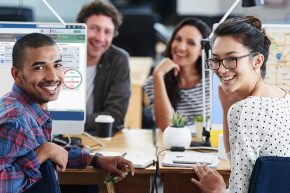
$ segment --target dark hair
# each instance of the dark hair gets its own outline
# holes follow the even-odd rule
[[[84,5],[78,14],[77,18],[77,22],[82,23],[86,23],[88,18],[93,15],[103,15],[107,16],[111,18],[115,28],[115,35],[119,34],[118,33],[118,30],[120,26],[122,23],[122,16],[119,12],[112,4],[101,1],[96,0],[92,2]]]
[[[21,37],[19,40],[18,39],[14,45],[12,53],[12,59],[13,67],[22,70],[23,66],[23,60],[25,56],[25,49],[29,47],[32,48],[37,48],[47,46],[56,46],[56,42],[46,35],[38,33],[31,33]]]
[[[270,39],[267,36],[265,32],[261,27],[262,26],[261,21],[257,18],[253,16],[246,16],[242,18],[239,18],[241,17],[228,19],[218,26],[214,32],[215,36],[214,39],[218,36],[223,36],[230,35],[234,37],[241,43],[250,50],[251,53],[259,52],[259,53],[263,54],[265,59],[261,67],[261,74],[262,78],[264,78],[266,73],[266,63],[268,59],[269,52],[269,48],[271,43]]]
[[[166,57],[170,57],[168,58],[172,59],[172,54],[171,49],[173,41],[176,35],[180,30],[182,28],[185,26],[192,26],[198,29],[198,30],[201,34],[203,38],[207,38],[209,35],[211,31],[208,25],[202,21],[198,19],[194,18],[187,18],[182,20],[182,21],[178,23],[173,32],[170,40],[168,44],[167,45],[166,49],[163,54]],[[177,103],[179,99],[177,78],[173,75],[173,70],[165,75],[165,83],[168,96],[170,101],[173,108],[176,109]],[[197,61],[196,66],[196,70],[201,77],[202,73],[202,60],[201,56],[200,56]]]

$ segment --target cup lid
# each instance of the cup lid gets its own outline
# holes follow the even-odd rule
[[[114,122],[114,118],[112,116],[108,115],[99,115],[95,118],[95,122],[97,122],[110,123]]]

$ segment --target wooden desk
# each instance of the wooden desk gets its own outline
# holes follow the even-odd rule
[[[197,178],[197,177],[191,168],[168,167],[163,167],[162,164],[162,160],[166,152],[165,151],[160,154],[159,158],[160,162],[159,165],[160,169],[161,179],[163,183],[163,193],[201,193],[200,189],[191,182],[191,178]],[[227,185],[228,185],[228,181],[230,174],[230,166],[228,161],[220,160],[220,162],[217,168],[217,170],[223,177]],[[158,132],[158,146],[162,148],[162,132]],[[193,136],[193,140],[195,139]]]
[[[132,129],[125,129],[110,140],[99,140],[106,145],[104,151],[133,152],[139,152],[141,151],[148,155],[155,155],[155,149],[153,145],[152,130]],[[192,169],[186,168],[162,167],[160,162],[160,169],[161,178],[163,183],[164,193],[192,193],[194,192],[199,193],[200,191],[197,187],[192,184],[190,180],[192,177],[196,177]],[[104,173],[91,167],[82,170],[68,169],[63,173],[59,173],[60,184],[99,184],[101,193],[106,193],[106,188],[103,182],[104,180]],[[132,177],[128,176],[122,181],[114,185],[117,193],[150,193],[150,177],[154,175],[155,169],[153,166],[145,169],[137,169],[135,176]],[[221,161],[217,169],[219,173],[223,176],[227,183],[230,173],[229,163],[226,161]],[[90,146],[95,145],[95,141],[84,136],[82,136],[84,143]],[[157,132],[158,140],[157,146],[162,146],[162,132]],[[162,153],[159,160],[162,162]]]
[[[196,186],[191,182],[191,178],[197,178],[197,176],[196,176],[191,168],[180,168],[162,167],[160,163],[160,169],[161,179],[163,183],[163,187],[164,193],[201,193],[197,186]],[[229,182],[228,181],[230,173],[229,163],[226,161],[221,161],[217,169],[219,173],[223,176],[225,182]]]
[[[105,145],[105,148],[99,151],[112,151],[133,153],[142,151],[147,155],[151,156],[155,156],[155,149],[153,145],[152,130],[130,129],[131,130],[125,129],[121,132],[120,132],[110,140],[104,140],[100,138],[96,138]],[[105,184],[103,183],[105,174],[103,172],[92,167],[88,167],[85,169],[68,169],[62,173],[58,173],[60,184],[77,184],[81,185],[98,184],[100,188],[100,193],[105,193],[107,192]],[[150,178],[154,173],[156,168],[152,167],[144,169],[136,169],[134,177],[128,176],[123,180],[115,184],[115,188],[117,193],[150,193]],[[85,145],[92,146],[96,144],[95,141],[83,135],[81,135],[82,140]]]

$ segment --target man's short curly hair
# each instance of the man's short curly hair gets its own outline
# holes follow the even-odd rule
[[[77,22],[82,23],[86,23],[88,18],[93,15],[103,15],[107,16],[111,18],[115,28],[115,35],[117,35],[118,31],[119,28],[122,23],[122,16],[120,13],[112,4],[97,0],[96,0],[92,2],[84,5],[80,11],[77,17]]]

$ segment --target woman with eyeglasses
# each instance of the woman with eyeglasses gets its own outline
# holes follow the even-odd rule
[[[175,111],[182,114],[187,117],[188,124],[193,124],[193,117],[201,115],[203,111],[202,86],[202,63],[201,55],[202,53],[201,40],[209,36],[210,32],[210,28],[203,21],[193,18],[186,18],[177,25],[175,29],[164,53],[165,58],[155,67],[153,75],[149,77],[144,87],[145,92],[149,101],[149,103],[154,113],[157,126],[163,130],[170,124],[170,119]],[[206,102],[208,108],[209,110],[209,101]],[[207,83],[209,82],[207,78]]]
[[[267,84],[263,81],[266,71],[266,63],[269,53],[269,47],[271,43],[265,32],[261,27],[261,20],[252,16],[248,16],[243,18],[235,18],[229,19],[218,26],[214,33],[214,37],[212,51],[212,57],[206,61],[208,65],[217,75],[220,79],[219,95],[223,110],[223,117],[224,139],[225,149],[228,153],[231,164],[230,189],[230,193],[248,193],[249,180],[256,160],[259,156],[275,155],[273,156],[290,156],[290,98],[286,91],[272,85]],[[226,187],[221,176],[215,171],[205,166],[198,166],[193,168],[200,180],[192,179],[192,182],[198,186],[205,193],[218,193],[225,192]]]

